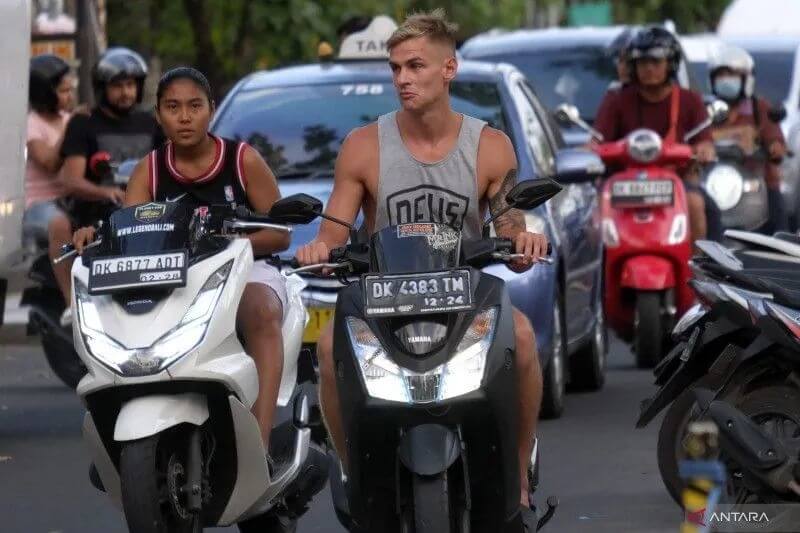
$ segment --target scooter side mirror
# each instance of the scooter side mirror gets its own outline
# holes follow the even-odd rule
[[[517,209],[528,210],[535,208],[544,203],[560,192],[562,188],[558,183],[553,180],[545,178],[540,179],[526,180],[521,182],[514,186],[506,196],[507,203],[512,207]]]
[[[729,108],[728,104],[721,100],[716,99],[707,106],[708,115],[714,125],[722,124],[727,119],[729,112]]]
[[[483,236],[488,238],[490,225],[498,218],[513,208],[517,209],[526,210],[532,209],[544,203],[563,189],[557,182],[550,179],[544,178],[523,181],[514,186],[507,194],[505,198],[507,203],[507,207],[501,211],[495,214],[484,223],[483,228]]]
[[[323,205],[321,201],[305,193],[299,193],[276,201],[271,208],[268,215],[272,221],[289,224],[306,224],[312,221],[322,214]]]

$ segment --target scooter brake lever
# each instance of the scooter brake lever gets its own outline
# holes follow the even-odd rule
[[[537,525],[537,531],[541,530],[550,520],[553,516],[559,504],[559,499],[555,496],[552,495],[547,498],[546,505],[547,503],[547,509],[542,517],[538,520]]]

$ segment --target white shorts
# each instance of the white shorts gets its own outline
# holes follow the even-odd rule
[[[280,273],[278,269],[262,260],[254,262],[248,279],[248,283],[257,283],[265,285],[273,291],[278,297],[281,303],[284,314],[288,299],[284,276]]]

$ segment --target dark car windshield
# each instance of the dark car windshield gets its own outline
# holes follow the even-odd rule
[[[781,104],[788,98],[794,67],[794,52],[782,51],[750,51],[755,63],[756,93],[774,104]]]
[[[494,56],[481,56],[481,60],[511,63],[521,70],[531,82],[540,98],[550,110],[562,103],[569,103],[577,106],[583,119],[593,120],[599,105],[611,82],[616,79],[616,70],[612,59],[601,46],[589,47],[567,48],[556,50],[541,50],[534,53],[519,53]]]
[[[391,83],[337,84],[297,86],[246,91],[236,94],[214,128],[216,134],[233,139],[246,141],[260,152],[278,178],[299,178],[331,175],[337,154],[343,140],[351,130],[375,121],[378,116],[399,108],[396,93]],[[499,90],[495,83],[459,81],[451,85],[451,103],[455,110],[486,121],[493,127],[506,131]]]

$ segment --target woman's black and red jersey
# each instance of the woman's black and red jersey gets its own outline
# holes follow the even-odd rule
[[[151,196],[155,202],[169,202],[194,203],[194,207],[227,204],[252,208],[246,196],[247,179],[245,175],[243,159],[247,144],[211,135],[216,143],[216,155],[213,162],[206,172],[194,179],[184,176],[178,169],[175,163],[173,143],[169,142],[149,154],[148,159]]]

